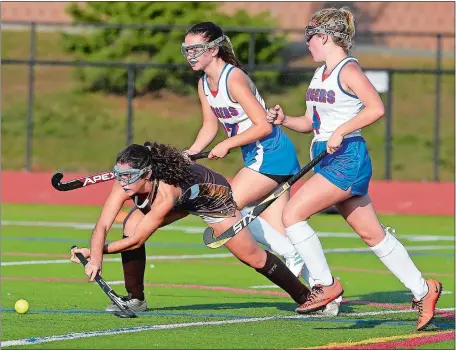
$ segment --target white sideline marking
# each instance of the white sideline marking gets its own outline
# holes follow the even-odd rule
[[[225,254],[205,254],[183,255],[172,255],[150,256],[146,256],[146,260],[172,260],[195,259],[213,259],[234,257],[230,252]],[[34,260],[26,261],[0,262],[1,266],[36,265],[43,264],[57,264],[70,263],[70,259],[59,259],[55,260]],[[454,246],[446,245],[439,245],[435,246],[406,246],[405,248],[409,251],[443,250],[454,249]],[[333,248],[331,249],[324,249],[324,253],[341,253],[364,252],[370,252],[371,248]],[[121,258],[105,258],[103,262],[117,262],[121,261]]]
[[[195,259],[213,259],[234,257],[230,252],[225,254],[205,254],[183,255],[173,255],[151,256],[146,256],[146,260],[172,260]],[[59,259],[55,260],[34,260],[26,261],[0,262],[1,266],[36,265],[43,264],[57,264],[70,263],[70,259]],[[406,246],[405,248],[409,251],[443,250],[454,249],[454,246],[446,245],[439,245],[435,246]],[[370,252],[371,248],[333,248],[331,249],[324,249],[324,253],[342,253],[365,252]],[[117,262],[121,261],[121,258],[105,258],[103,262]]]
[[[106,281],[107,284],[112,285],[119,285],[124,284],[124,281],[123,280],[120,280],[116,281]],[[98,282],[93,282],[96,283]]]
[[[132,333],[153,330],[171,329],[193,327],[217,325],[247,323],[269,321],[269,320],[290,319],[321,318],[326,317],[321,315],[294,315],[292,316],[278,316],[260,317],[244,319],[202,322],[178,323],[173,324],[157,325],[143,326],[124,328],[120,328],[108,330],[96,331],[73,333],[69,333],[61,335],[53,336],[30,338],[3,341],[1,344],[2,347],[16,346],[21,345],[32,345],[58,341],[71,340],[100,336],[115,335],[125,333]],[[404,313],[417,312],[417,310],[395,310],[374,312],[352,313],[341,313],[340,316],[355,317],[371,316]],[[455,308],[447,308],[438,310],[442,311],[453,311]]]
[[[442,289],[441,294],[452,294],[452,291],[447,290],[443,290]],[[410,292],[406,292],[404,294],[408,295],[412,295],[414,294]]]
[[[0,225],[11,226],[44,227],[63,227],[77,229],[90,230],[94,228],[94,224],[92,223],[57,222],[39,221],[14,221],[2,220]],[[409,234],[400,235],[399,233],[396,237],[404,240],[413,241],[455,241],[455,236],[431,235]],[[205,227],[180,226],[176,225],[170,225],[161,228],[158,230],[179,231],[191,234],[203,234]],[[360,238],[356,233],[338,232],[317,232],[317,235],[321,237]],[[122,224],[113,224],[112,228],[122,228]]]

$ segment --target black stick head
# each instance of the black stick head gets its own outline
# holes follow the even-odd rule
[[[61,181],[63,178],[63,173],[59,172],[55,172],[57,173],[54,173],[51,179],[51,183],[54,188],[58,190],[60,190]]]
[[[212,243],[213,243],[216,238],[214,234],[214,230],[210,227],[207,227],[204,231],[203,235],[203,239],[204,243],[206,246]]]

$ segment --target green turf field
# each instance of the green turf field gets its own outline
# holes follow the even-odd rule
[[[296,316],[294,302],[266,279],[228,255],[226,248],[214,250],[205,247],[202,242],[203,222],[197,218],[185,219],[155,233],[147,244],[146,293],[149,309],[136,319],[120,319],[103,311],[110,301],[96,284],[87,283],[82,266],[68,262],[70,245],[86,246],[99,211],[99,207],[24,205],[3,204],[2,208],[1,267],[2,289],[2,347],[18,345],[22,348],[119,348],[300,348],[326,346],[356,348],[389,342],[400,347],[414,346],[428,349],[454,348],[454,283],[454,219],[446,217],[404,216],[382,216],[383,223],[396,227],[397,236],[409,250],[414,261],[426,277],[439,279],[445,288],[437,307],[442,309],[426,332],[415,332],[416,312],[410,310],[412,296],[368,249],[365,245],[338,215],[317,215],[309,221],[319,233],[334,275],[341,280],[345,290],[341,313],[337,318]],[[103,276],[119,294],[124,292],[123,285],[114,283],[123,279],[119,255],[107,256],[103,268]],[[23,297],[30,303],[30,312],[20,315],[13,310],[14,303]],[[116,226],[107,238],[116,240],[122,233]]]

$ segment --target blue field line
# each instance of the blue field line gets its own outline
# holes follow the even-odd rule
[[[362,324],[366,326],[379,324],[397,326],[407,326],[414,325],[417,321],[387,321],[383,319],[368,320],[364,319],[342,318],[346,315],[341,315],[336,318],[323,317],[313,318],[288,318],[282,319],[288,321],[315,322],[344,323],[353,323]],[[139,316],[169,316],[178,317],[209,318],[247,319],[253,319],[262,316],[251,316],[227,314],[213,314],[191,313],[166,312],[154,311],[147,311],[145,312],[135,312]],[[38,310],[29,311],[28,314],[39,314],[43,313],[54,314],[105,314],[109,315],[112,313],[102,310],[55,310],[44,309]],[[439,322],[433,321],[432,324],[442,329],[454,329],[454,323],[450,322]],[[15,312],[14,308],[7,308],[0,310],[4,312]]]
[[[235,315],[235,318],[224,320],[202,321],[196,321],[183,323],[169,324],[146,325],[133,327],[129,327],[74,333],[75,332],[59,335],[55,335],[40,337],[35,337],[13,340],[1,340],[1,347],[33,345],[51,342],[80,339],[85,338],[105,336],[139,332],[178,329],[193,327],[205,327],[221,325],[234,324],[251,323],[269,321],[279,321],[292,320],[317,322],[342,323],[355,323],[344,329],[361,328],[373,328],[378,325],[401,325],[410,327],[416,323],[411,321],[386,321],[383,319],[378,320],[352,319],[321,318],[315,319],[298,315],[288,316],[281,315],[261,317],[244,317]],[[454,321],[445,323],[439,322],[432,323],[441,329],[454,329]],[[200,316],[197,314],[192,314],[193,317]],[[325,326],[326,330],[332,329]],[[335,329],[342,330],[341,328],[333,328]],[[220,318],[220,315],[215,316]]]
[[[441,253],[423,252],[409,252],[409,255],[416,256],[428,256],[445,257],[449,257],[454,259],[455,258],[455,254],[453,253]]]
[[[243,316],[227,314],[210,314],[188,313],[162,312],[158,311],[148,311],[144,312],[136,312],[137,315],[167,316],[178,316],[201,317],[210,317],[231,318],[240,319],[247,318],[251,318],[251,316]],[[104,314],[111,315],[112,313],[107,311],[101,310],[53,310],[44,309],[38,310],[29,311],[28,314],[42,313],[61,314]],[[15,312],[14,308],[5,308],[0,311],[7,312]]]

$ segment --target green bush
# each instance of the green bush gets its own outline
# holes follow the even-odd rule
[[[252,16],[242,9],[231,16],[217,12],[218,3],[211,2],[86,2],[83,8],[76,4],[71,4],[67,9],[74,22],[87,23],[136,24],[147,25],[181,25],[188,27],[199,22],[209,19],[224,27],[236,26],[247,27],[274,27],[275,23],[267,12]],[[185,34],[185,29],[160,30],[92,27],[77,34],[62,33],[64,50],[73,54],[75,59],[88,61],[143,62],[170,64],[187,63],[179,50]],[[136,92],[140,94],[165,88],[178,93],[187,93],[195,89],[198,75],[189,69],[169,69],[137,68],[136,73]],[[85,67],[77,70],[77,76],[83,83],[84,88],[89,91],[99,91],[119,93],[125,93],[127,86],[127,70],[115,68]],[[286,43],[285,35],[263,33],[255,33],[255,63],[260,64],[279,64],[281,59],[279,54]],[[249,34],[245,32],[226,32],[233,44],[237,55],[244,64],[248,63]],[[259,89],[272,89],[276,85],[280,72],[259,72],[256,76],[256,83]]]

